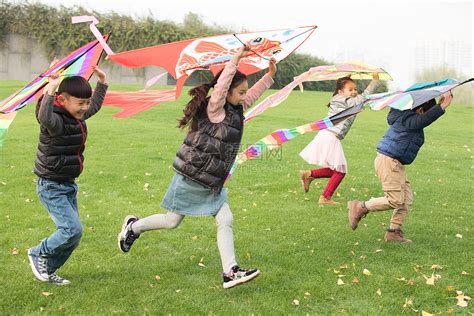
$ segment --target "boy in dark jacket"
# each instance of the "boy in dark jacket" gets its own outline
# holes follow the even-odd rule
[[[410,244],[411,240],[405,239],[400,228],[402,225],[412,203],[412,192],[410,184],[406,177],[405,166],[412,163],[416,157],[419,150],[424,143],[424,129],[444,114],[446,108],[450,105],[453,95],[449,92],[441,98],[440,103],[436,104],[435,98],[430,100],[412,110],[402,111],[391,109],[387,117],[389,128],[377,146],[377,156],[375,160],[375,167],[376,173],[381,182],[385,196],[371,199],[365,202],[356,200],[348,202],[349,214],[349,222],[353,230],[357,228],[359,221],[370,212],[382,211],[392,209],[393,213],[389,227],[385,235],[385,240],[406,243]]]
[[[50,74],[46,93],[41,101],[37,117],[40,124],[40,134],[38,148],[35,163],[34,173],[38,176],[37,191],[39,198],[48,211],[57,228],[53,234],[43,240],[35,247],[28,249],[28,255],[30,265],[35,276],[40,281],[53,283],[59,285],[69,285],[69,281],[57,275],[55,271],[61,267],[79,244],[82,234],[82,227],[78,213],[76,196],[77,192],[77,186],[74,179],[82,173],[84,158],[83,154],[87,135],[87,127],[85,121],[100,110],[107,90],[106,77],[105,73],[96,66],[93,73],[99,78],[93,96],[91,86],[87,80],[79,76],[66,77],[59,85],[59,74]]]

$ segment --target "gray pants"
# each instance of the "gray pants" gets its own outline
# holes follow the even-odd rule
[[[233,221],[233,216],[228,204],[224,203],[215,216],[217,228],[217,243],[221,259],[222,267],[224,272],[229,272],[233,266],[237,265],[235,257],[232,227]],[[164,229],[172,229],[179,226],[185,216],[170,212],[163,214],[156,214],[139,220],[132,225],[133,231],[135,233],[140,234],[145,231]]]

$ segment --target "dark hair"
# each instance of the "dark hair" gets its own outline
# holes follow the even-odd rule
[[[59,86],[57,94],[66,93],[71,96],[78,98],[90,98],[92,95],[92,89],[88,81],[84,78],[80,76],[70,76],[63,79]],[[40,106],[43,99],[44,95],[41,95],[38,99],[35,110],[35,114],[38,121],[39,122],[38,118]]]
[[[202,84],[191,89],[188,94],[193,97],[187,104],[183,110],[184,116],[178,120],[178,127],[181,128],[190,127],[190,130],[195,131],[198,129],[198,122],[199,118],[203,117],[209,100],[208,94],[209,90],[215,86],[223,70],[216,74],[212,81],[206,84]],[[243,82],[247,80],[247,76],[241,72],[237,70],[232,80],[230,85],[229,90],[230,91]]]
[[[427,112],[429,110],[434,106],[436,105],[436,101],[435,98],[434,98],[412,109],[414,111],[415,111],[421,107],[422,109],[423,107],[423,112]]]
[[[71,76],[63,79],[59,86],[58,90],[58,94],[66,93],[71,96],[78,98],[82,98],[83,99],[92,97],[92,89],[88,81],[84,78],[80,76]]]
[[[355,83],[354,80],[349,77],[341,77],[343,78],[339,78],[336,82],[336,87],[334,92],[333,95],[334,97],[337,93],[338,95],[339,90],[342,90],[347,82],[351,82]],[[330,101],[327,105],[327,107],[330,107]]]

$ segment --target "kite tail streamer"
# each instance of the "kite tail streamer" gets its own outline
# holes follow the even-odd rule
[[[268,150],[273,150],[280,147],[284,143],[290,141],[296,137],[313,131],[325,129],[334,125],[334,124],[329,117],[320,120],[289,129],[278,129],[260,140],[253,145],[249,147],[243,152],[238,155],[226,179],[226,183],[240,164],[241,166],[245,161],[259,157],[264,152]]]
[[[8,129],[11,124],[16,116],[17,112],[18,111],[14,111],[7,114],[0,114],[0,150],[3,146],[4,140],[5,140]]]
[[[85,23],[90,22],[89,28],[101,45],[108,55],[115,55],[115,54],[108,45],[106,41],[107,40],[104,40],[103,36],[97,28],[96,25],[100,22],[93,16],[75,16],[71,18],[73,24],[80,23]]]
[[[363,104],[358,105],[340,112],[330,117],[289,129],[279,129],[261,139],[241,153],[237,157],[227,176],[225,183],[228,181],[239,165],[243,164],[245,161],[259,157],[264,152],[268,150],[273,150],[280,147],[284,143],[290,141],[296,137],[313,131],[322,130],[331,127],[340,122],[364,110]]]

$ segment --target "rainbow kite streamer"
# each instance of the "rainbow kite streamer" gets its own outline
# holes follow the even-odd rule
[[[4,114],[0,114],[0,148],[2,148],[5,138],[7,131],[9,127],[13,121],[17,113],[18,112],[10,112],[12,113]]]
[[[273,150],[279,147],[284,143],[290,141],[296,137],[312,131],[322,130],[332,126],[362,111],[364,106],[362,104],[345,110],[330,117],[303,125],[289,129],[280,129],[275,131],[261,139],[238,155],[226,179],[227,182],[237,167],[245,162],[245,161],[259,157],[265,150]]]
[[[81,76],[88,80],[89,80],[93,72],[93,66],[97,65],[103,51],[102,47],[97,40],[96,40],[83,46],[56,63],[51,67],[27,85],[12,96],[3,101],[0,106],[0,113],[6,114],[20,109],[39,98],[42,93],[43,88],[48,84],[48,76],[52,73],[57,73],[64,77],[76,75]],[[107,40],[110,34],[106,34],[103,40]]]
[[[295,87],[299,86],[302,92],[303,88],[302,82],[317,81],[336,80],[343,77],[349,76],[353,79],[372,79],[372,74],[378,73],[380,80],[394,80],[386,71],[381,68],[377,68],[373,66],[359,62],[349,62],[349,63],[333,65],[326,65],[314,67],[296,77],[293,81],[277,92],[269,96],[245,113],[245,118],[244,123],[248,123],[249,121],[265,111],[268,107],[275,107],[286,100]]]

